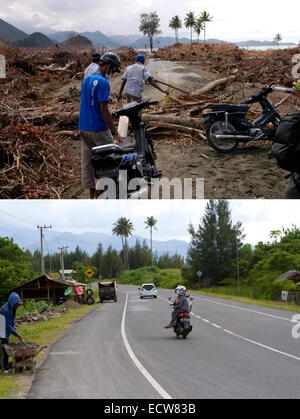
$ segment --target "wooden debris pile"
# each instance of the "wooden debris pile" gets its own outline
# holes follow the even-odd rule
[[[74,183],[78,182],[79,162],[73,159],[69,155],[67,145],[63,139],[55,136],[45,127],[36,127],[32,124],[19,124],[17,126],[11,125],[1,130],[0,135],[0,141],[1,147],[0,152],[0,199],[60,199],[62,192]]]
[[[194,43],[191,45],[182,44],[163,48],[155,52],[154,56],[159,59],[195,63],[210,71],[226,77],[230,75],[237,69],[239,70],[239,76],[241,81],[252,82],[259,82],[265,84],[269,84],[273,81],[279,84],[287,87],[291,87],[293,83],[292,69],[295,64],[292,61],[293,54],[300,54],[300,48],[271,50],[265,51],[250,51],[246,49],[242,49],[237,46],[229,44],[200,44]]]
[[[69,51],[54,47],[47,50],[28,50],[4,46],[0,46],[0,53],[6,57],[6,79],[0,79],[0,199],[45,199],[60,198],[63,192],[72,185],[80,183],[80,157],[70,153],[69,138],[56,134],[66,127],[77,130],[78,118],[64,121],[64,116],[78,112],[80,103],[80,88],[84,70],[91,62],[92,51]],[[136,51],[129,49],[118,52],[123,68],[134,62]]]

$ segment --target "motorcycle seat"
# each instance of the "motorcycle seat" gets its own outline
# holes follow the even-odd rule
[[[125,154],[130,153],[135,151],[136,145],[134,138],[130,137],[126,137],[127,143],[115,144],[111,144],[100,146],[95,147],[91,150],[95,156],[102,156],[112,154]]]
[[[207,104],[204,109],[211,109],[213,113],[214,112],[232,112],[237,113],[235,112],[241,113],[245,113],[249,110],[249,106],[247,105],[241,105],[223,104]]]

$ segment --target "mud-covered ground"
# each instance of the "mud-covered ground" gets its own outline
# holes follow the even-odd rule
[[[76,139],[78,123],[70,117],[78,112],[80,104],[80,91],[84,67],[89,63],[89,52],[79,53],[64,51],[20,51],[7,47],[3,53],[8,58],[7,79],[0,81],[0,92],[3,98],[0,102],[0,198],[39,199],[85,199],[89,197],[88,191],[83,191],[80,182],[80,141]],[[239,71],[237,80],[229,86],[210,92],[208,96],[190,97],[171,88],[169,99],[150,111],[153,115],[178,116],[183,120],[193,117],[200,121],[201,106],[187,108],[181,105],[185,101],[191,102],[220,100],[239,103],[257,91],[264,85],[273,81],[286,86],[292,83],[290,75],[291,56],[295,51],[276,52],[256,55],[236,48],[216,46],[201,47],[194,44],[193,48],[182,46],[162,50],[156,58],[151,58],[147,64],[154,78],[192,93],[212,81]],[[194,137],[183,130],[172,130],[167,135],[157,122],[150,124],[156,145],[157,167],[163,170],[163,176],[169,179],[201,178],[205,179],[205,198],[271,199],[284,197],[286,173],[278,168],[275,160],[269,160],[270,142],[252,143],[228,155],[221,155],[214,151],[201,136]],[[122,106],[117,97],[121,81],[117,75],[111,81],[111,110]],[[161,101],[165,96],[149,85],[145,85],[144,99]],[[278,110],[282,116],[296,111],[299,105],[292,97]],[[122,69],[134,62],[135,51],[121,52]],[[275,93],[270,96],[271,101],[276,104],[283,98],[283,94]],[[252,118],[259,117],[259,107],[252,107]],[[179,111],[172,109],[178,105]]]
[[[203,140],[194,140],[190,143],[179,136],[175,138],[171,137],[158,137],[154,138],[157,157],[157,167],[163,170],[163,176],[171,180],[177,178],[205,179],[205,198],[226,199],[284,199],[287,181],[285,178],[288,173],[278,168],[276,160],[270,158],[270,153],[272,142],[253,142],[246,145],[241,145],[233,153],[225,155],[217,153]],[[239,103],[260,89],[263,84],[242,84],[233,84],[220,94],[235,102]],[[64,193],[63,198],[68,199],[84,199],[89,197],[88,192],[82,190],[80,184],[71,187]],[[297,107],[296,100],[292,98],[278,109],[282,116],[295,111]],[[269,96],[273,103],[278,103],[285,95],[277,92]],[[70,146],[76,156],[81,152],[79,143],[73,141]],[[184,64],[196,73],[202,73],[196,65]],[[160,95],[152,91],[148,89],[145,94]],[[255,105],[252,109],[259,112],[259,106]],[[216,97],[221,92],[215,92]],[[209,77],[205,80],[209,82]]]

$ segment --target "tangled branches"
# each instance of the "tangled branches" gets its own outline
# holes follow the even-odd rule
[[[50,134],[47,128],[43,127],[36,127],[31,124],[19,124],[15,126],[12,125],[2,130],[0,137],[1,141],[0,156],[0,198],[3,199],[11,198],[16,199],[47,199],[60,198],[63,191],[73,184],[78,182],[78,173],[80,173],[77,162],[72,159],[63,140]]]

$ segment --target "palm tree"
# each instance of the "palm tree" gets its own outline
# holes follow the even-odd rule
[[[129,270],[128,246],[127,239],[131,236],[134,229],[131,221],[123,217],[118,220],[114,225],[113,232],[113,234],[119,237],[121,237],[123,250],[124,263],[127,269]]]
[[[199,44],[199,40],[201,32],[204,28],[204,23],[201,18],[200,16],[196,21],[196,22],[194,26],[194,30],[195,32],[198,36],[198,40],[197,40]]]
[[[152,242],[153,232],[153,228],[157,231],[158,231],[156,227],[157,221],[153,216],[149,217],[148,216],[146,223],[145,221],[146,227],[146,229],[150,228],[150,234],[151,252],[151,265],[153,265],[153,249]]]
[[[279,46],[279,42],[283,41],[282,40],[282,35],[279,33],[275,35],[274,40],[276,43],[277,41],[277,49]]]
[[[186,16],[184,20],[186,29],[187,28],[190,28],[191,32],[191,44],[192,42],[192,37],[193,31],[196,21],[196,17],[194,12],[189,12]]]
[[[179,42],[178,35],[178,30],[182,28],[182,24],[181,20],[178,15],[177,15],[173,17],[170,22],[169,25],[170,28],[175,30],[175,34],[176,44],[180,43]]]
[[[208,12],[205,11],[201,14],[200,18],[202,21],[204,25],[204,44],[206,40],[206,23],[211,22],[213,19]]]

